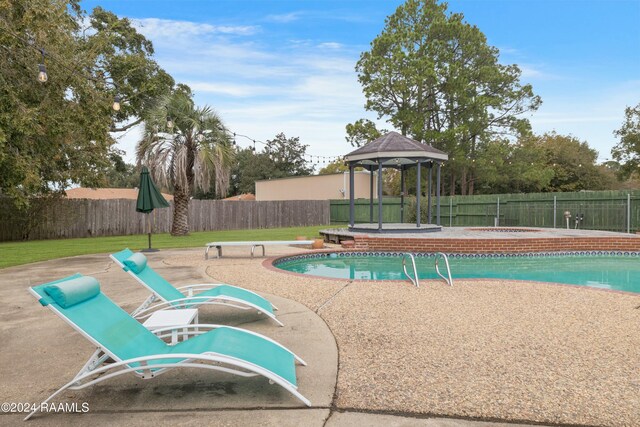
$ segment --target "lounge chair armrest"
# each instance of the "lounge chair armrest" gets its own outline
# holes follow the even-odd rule
[[[211,301],[211,296],[194,296],[188,297],[186,297],[169,301],[163,301],[145,309],[137,312],[134,317],[135,319],[140,320],[150,317],[154,312],[159,311],[166,310],[181,309],[198,303],[198,301],[202,301],[202,303],[214,305],[214,304],[230,306],[242,309],[248,309],[248,308],[233,304],[234,299],[228,299],[229,302],[221,302]],[[241,303],[241,300],[236,302]]]
[[[151,331],[155,334],[171,331],[179,329],[186,332],[189,332],[189,330],[194,330],[195,332],[204,333],[209,330],[215,329],[223,326],[224,325],[210,324],[188,324],[184,325],[175,325],[167,327],[160,328],[156,328]]]
[[[224,285],[226,287],[231,287],[243,290],[243,291],[262,297],[257,293],[248,289],[237,286],[224,283],[205,283],[203,284],[198,284],[188,285],[176,288],[176,289],[181,290],[190,288],[194,290],[206,290],[220,286]]]
[[[203,291],[206,291],[221,285],[222,284],[194,284],[190,285],[187,285],[175,288],[179,291],[189,297],[194,296],[194,293],[199,293]]]
[[[178,309],[183,308],[184,305],[190,305],[189,301],[200,300],[209,300],[211,297],[203,297],[193,296],[191,297],[187,297],[170,301],[163,301],[148,307],[146,309],[138,311],[133,317],[139,320],[146,318],[150,316],[157,311]]]
[[[193,284],[177,287],[176,288],[177,290],[188,289],[190,288],[196,290],[207,290],[222,285],[222,283],[207,283],[205,284]]]
[[[137,312],[131,316],[138,320],[145,319],[149,317],[157,311],[176,309],[169,301],[162,301]]]

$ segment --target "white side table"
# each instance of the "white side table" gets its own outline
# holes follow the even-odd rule
[[[194,323],[198,323],[198,309],[175,309],[173,310],[163,310],[154,312],[143,324],[143,326],[152,331],[156,329],[175,327],[175,328],[171,330],[171,345],[178,343],[179,334],[178,334],[180,327]],[[189,336],[188,329],[184,328],[182,332],[182,341],[186,340]]]

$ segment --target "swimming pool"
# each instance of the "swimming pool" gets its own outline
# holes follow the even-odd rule
[[[524,280],[570,284],[640,293],[640,252],[562,252],[554,253],[499,254],[449,254],[449,261],[453,279],[474,278],[491,278]],[[402,252],[336,252],[304,255],[280,258],[274,261],[273,265],[277,268],[291,272],[308,275],[342,279],[385,280],[407,280],[402,270]],[[434,267],[434,254],[420,254],[415,254],[417,271],[420,279],[438,279]]]

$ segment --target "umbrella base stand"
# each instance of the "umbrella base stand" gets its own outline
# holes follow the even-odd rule
[[[148,248],[142,249],[141,252],[147,252],[145,253],[153,252],[157,252],[160,250],[151,247],[151,233],[148,233]]]

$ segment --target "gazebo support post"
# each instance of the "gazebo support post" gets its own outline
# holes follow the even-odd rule
[[[354,163],[349,161],[349,199],[350,203],[349,208],[349,223],[350,227],[354,227],[354,170]]]
[[[383,163],[382,159],[379,159],[378,162],[378,216],[378,230],[381,231],[382,229],[382,189],[383,185],[382,180],[382,171],[383,167],[382,163]]]
[[[400,222],[404,224],[404,206],[405,184],[405,170],[404,165],[401,165],[400,168],[401,178],[400,176],[401,184],[401,192],[400,197],[401,201],[400,210]]]
[[[428,223],[431,224],[432,222],[432,176],[433,162],[429,162],[428,184],[428,191],[427,189],[428,194],[427,198],[428,210]]]
[[[436,210],[436,223],[439,227],[441,222],[440,213],[440,197],[441,175],[441,163],[439,162],[437,163],[436,194],[436,201],[437,205]]]
[[[374,223],[373,222],[373,205],[374,189],[373,191],[374,185],[374,181],[373,166],[369,166],[370,178],[370,224]]]
[[[420,205],[421,191],[421,161],[418,160],[417,164],[416,193],[416,227],[420,229],[421,223],[421,209]]]

